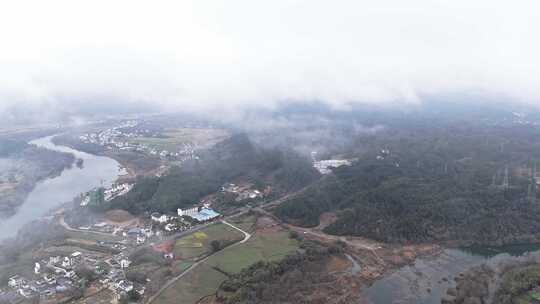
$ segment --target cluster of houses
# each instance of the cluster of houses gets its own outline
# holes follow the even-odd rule
[[[121,227],[105,222],[99,222],[91,225],[78,227],[79,230],[104,233],[110,233],[111,235],[123,237],[123,241],[119,243],[113,242],[99,242],[98,245],[105,247],[109,247],[115,250],[125,250],[127,245],[133,245],[135,246],[145,244],[150,237],[157,236],[161,236],[161,230],[154,231],[153,227],[151,223],[147,223],[144,225],[139,225],[135,227]]]
[[[182,218],[174,215],[163,214],[156,212],[151,214],[151,219],[155,226],[156,227],[161,227],[167,234],[184,231],[191,229],[191,223],[183,220]]]
[[[79,140],[83,142],[102,146],[110,150],[116,149],[122,151],[135,151],[145,153],[165,159],[172,159],[178,161],[182,161],[199,158],[196,154],[196,147],[190,143],[182,143],[180,146],[176,147],[176,151],[170,151],[162,149],[143,143],[139,143],[132,139],[139,137],[157,137],[161,136],[157,133],[147,129],[139,129],[135,128],[140,124],[136,121],[128,121],[116,126],[105,130],[92,133],[87,133],[79,136]],[[125,129],[129,129],[131,131],[126,131]]]
[[[69,298],[74,294],[76,290],[80,290],[85,278],[78,271],[83,267],[94,273],[100,277],[94,283],[98,289],[107,288],[115,292],[117,298],[130,291],[135,288],[134,284],[126,279],[124,269],[130,266],[130,260],[121,253],[103,261],[102,256],[88,254],[84,254],[79,251],[75,251],[67,256],[51,256],[47,259],[41,260],[35,263],[33,276],[28,278],[18,275],[10,277],[7,284],[8,290],[0,292],[0,298],[14,299],[27,298],[38,298],[46,302],[55,302]],[[144,286],[140,286],[137,290],[140,293],[144,293]],[[104,262],[108,265],[105,269],[102,263]]]
[[[60,297],[64,294],[73,289],[78,288],[80,279],[75,271],[76,268],[84,262],[83,257],[81,252],[76,251],[68,256],[53,256],[35,263],[34,272],[36,279],[28,279],[20,275],[16,275],[9,278],[8,283],[8,287],[16,292],[21,296],[27,298],[32,298],[38,296],[42,298],[52,297],[56,296]]]
[[[241,201],[249,199],[253,199],[262,198],[264,194],[260,191],[256,189],[251,189],[251,185],[250,184],[246,184],[241,186],[233,183],[227,183],[221,187],[221,191],[223,192],[235,194],[236,196],[235,200],[237,201]]]
[[[102,199],[106,202],[108,202],[117,197],[125,194],[129,192],[133,188],[133,184],[125,183],[121,184],[113,184],[110,188],[104,189],[100,188],[96,188],[84,194],[81,202],[79,206],[87,206],[93,203],[93,201],[99,200],[101,199],[99,193],[101,191],[103,191],[103,195]],[[94,202],[96,203],[100,203],[102,202]]]
[[[134,132],[123,132],[122,129],[127,128],[133,128],[138,126],[138,121],[130,121],[124,122],[119,125],[105,130],[91,133],[84,134],[78,137],[82,142],[94,144],[102,146],[113,146],[121,149],[124,145],[124,143],[117,140],[120,137],[135,137],[139,135],[138,133]]]
[[[315,161],[314,163],[314,167],[323,175],[331,173],[331,168],[336,168],[342,166],[350,166],[351,164],[352,163],[348,160],[334,159],[328,159],[330,160],[325,160]]]
[[[104,254],[99,251],[93,254],[86,252],[75,251],[67,256],[53,256],[35,263],[34,275],[27,278],[22,275],[16,275],[9,278],[6,291],[0,290],[0,300],[7,299],[11,302],[16,302],[23,298],[38,298],[47,303],[55,303],[71,297],[83,284],[83,278],[78,273],[78,269],[84,268],[93,271],[98,277],[91,285],[97,289],[110,289],[117,300],[132,290],[136,290],[140,295],[144,294],[145,288],[144,284],[135,283],[128,280],[125,275],[127,269],[131,266],[130,255],[139,245],[143,245],[149,238],[156,235],[151,226],[148,227],[137,227],[125,228],[119,233],[124,239],[117,242],[109,242],[99,241],[96,245],[107,250],[103,250],[112,254]]]
[[[97,275],[97,279],[92,281],[91,286],[97,289],[110,289],[118,300],[133,289],[140,294],[144,294],[144,284],[132,282],[127,279],[125,274],[131,263],[129,257],[139,246],[162,239],[162,235],[184,231],[193,228],[193,224],[208,222],[218,218],[222,215],[213,210],[208,203],[201,202],[200,206],[186,209],[179,209],[173,215],[153,213],[149,220],[139,220],[134,224],[126,226],[116,226],[108,222],[99,222],[99,219],[87,226],[77,227],[81,230],[105,233],[121,237],[120,241],[98,241],[94,245],[104,249],[95,252],[91,250],[82,252],[76,250],[67,256],[53,256],[35,263],[34,274],[30,276],[18,275],[10,277],[6,290],[0,289],[0,300],[8,298],[14,299],[29,298],[38,298],[45,303],[56,303],[72,297],[75,291],[80,290],[84,284],[84,279],[78,270],[82,268],[89,269]],[[224,186],[223,191],[232,191],[238,194],[246,193],[247,197],[253,198],[260,196],[260,192],[236,187],[233,183]],[[118,185],[108,190],[109,195],[120,195],[130,190],[129,186]],[[170,249],[164,251],[164,258],[174,259],[174,255]]]
[[[107,202],[119,196],[123,195],[127,193],[133,188],[133,184],[125,183],[121,184],[114,184],[111,188],[107,189],[104,190],[104,200]]]
[[[198,223],[202,223],[210,221],[215,219],[221,216],[219,213],[210,208],[208,204],[201,207],[197,207],[186,209],[177,209],[177,215],[171,215],[156,213],[151,214],[151,220],[158,225],[161,225],[165,231],[169,233],[174,232],[184,231],[190,229],[194,219]]]
[[[376,157],[377,160],[383,160],[388,156],[390,155],[390,150],[388,149],[381,149],[380,154],[379,153]]]
[[[332,168],[337,168],[343,166],[351,166],[352,164],[351,160],[343,159],[336,159],[316,160],[318,159],[317,154],[318,156],[318,151],[312,151],[311,153],[311,157],[313,162],[313,166],[320,174],[324,175],[332,173]]]

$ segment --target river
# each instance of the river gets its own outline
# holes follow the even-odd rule
[[[18,230],[26,224],[47,215],[51,210],[58,207],[64,203],[69,202],[78,195],[100,185],[109,186],[123,173],[120,169],[120,165],[114,160],[107,157],[97,156],[86,153],[63,146],[55,145],[51,140],[55,135],[37,139],[30,142],[32,144],[55,151],[71,153],[77,158],[85,161],[81,169],[74,165],[70,168],[63,171],[59,176],[40,181],[28,196],[15,215],[5,220],[0,220],[0,240],[10,237],[15,236]]]
[[[499,247],[485,247],[454,249],[446,249],[439,256],[417,259],[413,265],[402,267],[387,277],[377,281],[362,294],[366,303],[379,304],[405,303],[426,304],[441,304],[441,297],[445,295],[448,288],[455,286],[454,277],[471,267],[485,263],[495,263],[500,259],[510,255],[517,256],[530,252],[540,250],[540,244],[529,244]]]

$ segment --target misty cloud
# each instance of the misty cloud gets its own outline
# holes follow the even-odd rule
[[[391,102],[418,104],[424,96],[463,91],[496,94],[534,104],[540,95],[537,76],[540,72],[540,62],[537,58],[540,48],[536,34],[540,21],[535,15],[540,6],[534,1],[426,1],[295,1],[200,1],[141,2],[139,1],[13,1],[0,8],[0,35],[2,42],[0,53],[0,116],[14,115],[21,106],[39,110],[61,109],[69,111],[91,103],[153,104],[168,110],[213,110],[222,114],[231,109],[255,105],[273,106],[284,101],[320,100],[339,108],[351,103],[380,103]]]

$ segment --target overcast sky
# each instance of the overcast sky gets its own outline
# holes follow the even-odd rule
[[[154,102],[168,109],[203,109],[216,105],[274,104],[286,100],[322,100],[338,106],[353,102],[421,102],[423,96],[448,92],[471,91],[502,95],[535,104],[540,98],[539,74],[540,70],[540,22],[538,1],[456,0],[443,1],[425,0],[321,1],[317,0],[295,1],[235,1],[136,1],[135,0],[0,1],[0,115],[13,105],[52,108],[56,105],[69,106],[95,99],[134,102]]]

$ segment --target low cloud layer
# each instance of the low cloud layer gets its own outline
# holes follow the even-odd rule
[[[540,5],[535,1],[467,1],[463,0],[361,1],[284,0],[268,1],[110,1],[23,1],[6,2],[0,6],[0,116],[14,115],[22,110],[75,109],[96,101],[103,103],[119,101],[130,104],[153,104],[168,110],[222,110],[244,106],[261,105],[271,107],[281,101],[320,100],[339,108],[355,102],[371,103],[399,102],[415,104],[421,102],[424,96],[458,92],[485,93],[534,104],[539,101],[540,42],[537,38],[540,21],[536,16]]]

